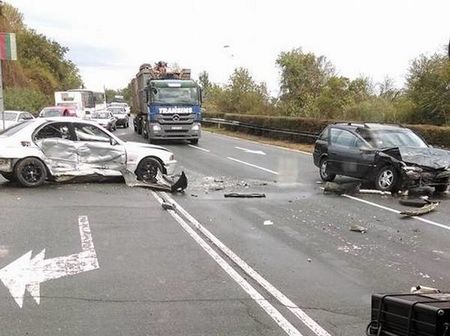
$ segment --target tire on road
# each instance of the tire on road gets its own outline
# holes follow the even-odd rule
[[[378,172],[375,178],[375,188],[381,191],[397,191],[399,187],[400,178],[399,173],[392,165],[386,165],[381,168]]]
[[[319,168],[319,173],[322,180],[326,182],[329,182],[334,180],[336,176],[336,174],[330,174],[326,172],[327,165],[328,163],[328,159],[327,157],[323,157],[320,161]]]
[[[17,181],[21,186],[30,188],[39,186],[43,184],[47,178],[47,172],[45,164],[40,160],[36,158],[31,157],[23,159],[17,163],[14,169],[14,173],[17,179]]]
[[[158,170],[162,172],[163,172],[163,168],[161,163],[155,158],[151,157],[146,157],[140,161],[136,170],[136,174],[139,180],[149,183],[155,183],[156,181],[157,172]]]
[[[199,140],[200,139],[192,139],[191,138],[190,143],[194,145],[198,144]]]

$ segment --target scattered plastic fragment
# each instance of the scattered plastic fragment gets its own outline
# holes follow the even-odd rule
[[[350,230],[350,231],[354,232],[365,233],[367,232],[367,228],[366,228],[362,226],[358,225],[354,224],[356,225],[351,225]]]
[[[226,198],[265,198],[266,196],[265,194],[261,193],[228,193],[223,195]]]
[[[417,286],[411,287],[411,288],[410,292],[413,294],[437,294],[442,292],[439,289],[435,288],[418,285]]]
[[[164,210],[175,210],[175,205],[171,203],[168,203],[164,201],[161,205]]]
[[[400,215],[407,216],[407,217],[416,216],[420,216],[428,213],[431,212],[436,209],[436,208],[439,204],[439,202],[432,202],[420,208],[416,209],[411,209],[400,212]]]
[[[264,223],[264,225],[273,225],[274,223],[270,220],[265,220]]]

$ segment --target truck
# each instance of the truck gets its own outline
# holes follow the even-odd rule
[[[58,91],[54,93],[55,101],[55,106],[60,106],[69,107],[75,110],[78,117],[83,118],[89,118],[91,113],[96,110],[96,101],[100,102],[93,91],[84,89],[73,89],[66,91]]]
[[[200,86],[191,79],[191,69],[173,69],[169,70],[166,62],[158,62],[153,65],[146,63],[141,65],[137,74],[131,83],[132,92],[131,97],[131,109],[136,115],[134,119],[134,128],[137,133],[148,139],[148,143],[154,143],[159,140],[187,140],[196,145],[201,137],[201,112],[202,94]]]

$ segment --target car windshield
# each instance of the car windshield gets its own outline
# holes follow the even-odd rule
[[[175,104],[194,105],[198,104],[198,93],[197,88],[152,88],[152,102],[156,104]]]
[[[10,127],[2,131],[0,131],[0,136],[5,137],[10,136],[15,134],[27,126],[32,122],[31,120],[28,120],[21,122]]]
[[[120,108],[109,108],[111,109],[107,109],[114,114],[124,114],[127,113],[123,110],[125,109]]]
[[[422,139],[409,129],[396,129],[394,130],[381,130],[373,131],[373,138],[371,144],[378,148],[403,147],[413,147],[424,148],[429,147]]]
[[[43,117],[47,117],[45,118],[51,117],[55,117],[63,115],[60,109],[45,109],[41,111],[40,116]]]
[[[91,114],[91,118],[94,119],[109,119],[110,116],[108,112],[95,112]]]
[[[13,112],[9,112],[5,111],[4,114],[4,120],[7,121],[15,121],[16,119],[18,114]],[[3,119],[2,114],[0,114],[0,122]]]

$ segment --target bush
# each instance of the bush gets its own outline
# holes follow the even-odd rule
[[[51,104],[50,98],[44,94],[39,91],[33,89],[25,88],[8,88],[4,90],[5,100],[5,110],[20,110],[27,111],[32,113],[36,116],[42,108]]]
[[[211,118],[223,118],[229,120],[238,121],[243,124],[257,126],[270,129],[283,130],[290,130],[303,133],[308,133],[317,135],[328,125],[334,123],[343,121],[328,119],[319,119],[296,117],[285,117],[271,116],[251,115],[212,113],[205,113],[204,116]],[[447,148],[450,146],[450,127],[444,127],[429,125],[404,125],[422,136],[427,142],[435,146],[439,146]],[[242,131],[258,135],[262,135],[271,137],[310,143],[313,142],[314,138],[302,136],[297,136],[289,134],[282,134],[271,132],[269,130],[263,131],[250,128],[246,128],[230,125],[227,128],[234,131]]]

